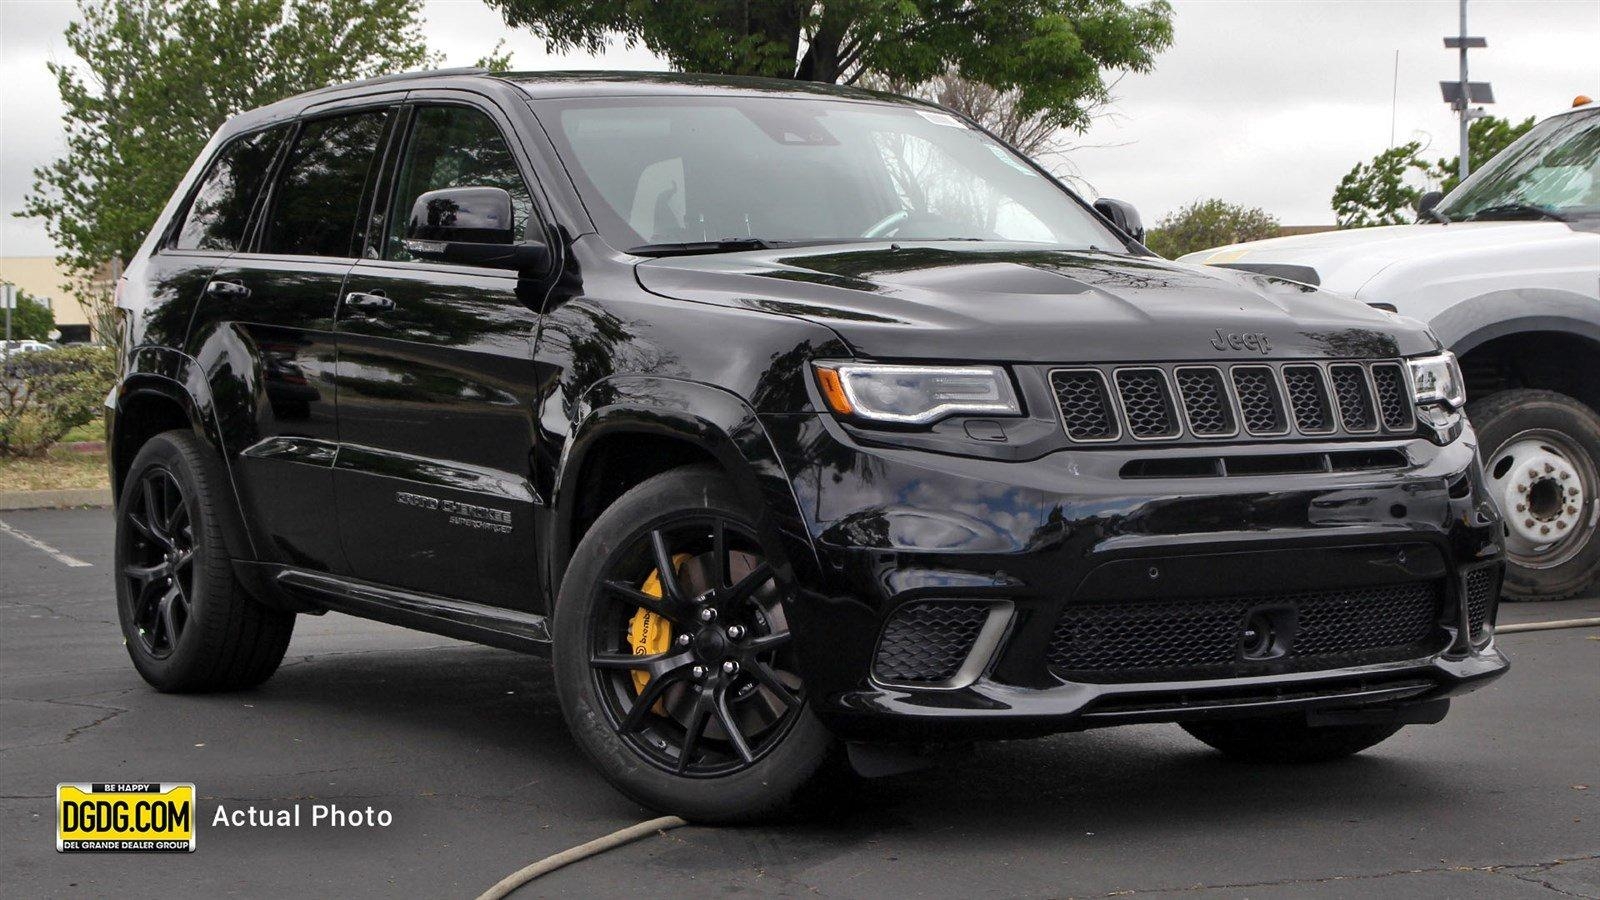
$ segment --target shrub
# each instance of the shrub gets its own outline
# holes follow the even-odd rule
[[[1236,243],[1276,237],[1280,228],[1277,219],[1264,210],[1231,203],[1218,199],[1210,199],[1195,202],[1160,219],[1147,235],[1146,246],[1158,255],[1171,259],[1196,251]]]
[[[15,355],[0,377],[0,456],[39,456],[71,429],[91,421],[100,415],[105,397],[115,383],[117,367],[115,351],[99,346],[75,346]]]

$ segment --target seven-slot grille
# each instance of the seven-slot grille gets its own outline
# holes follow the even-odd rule
[[[1050,378],[1066,433],[1074,443],[1171,441],[1187,437],[1200,441],[1240,437],[1347,437],[1411,433],[1417,428],[1410,387],[1402,362],[1382,362],[1193,364],[1133,366],[1084,366],[1052,370]]]

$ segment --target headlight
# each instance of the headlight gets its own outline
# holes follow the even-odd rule
[[[1453,410],[1461,407],[1467,402],[1464,380],[1455,355],[1449,351],[1433,356],[1408,359],[1414,388],[1414,400],[1419,405],[1442,404]]]
[[[928,424],[951,415],[964,414],[989,415],[1020,415],[1021,409],[1005,369],[998,366],[941,367],[819,362],[814,364],[821,391],[830,409],[840,415],[895,424]]]

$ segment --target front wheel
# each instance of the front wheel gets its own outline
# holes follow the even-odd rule
[[[1596,538],[1600,481],[1600,416],[1572,397],[1546,390],[1511,390],[1492,395],[1469,406],[1469,416],[1479,437],[1489,492],[1504,517],[1508,566],[1504,590],[1509,600],[1559,600],[1583,595],[1600,583],[1600,539]]]
[[[602,513],[580,542],[563,582],[556,609],[554,657],[558,696],[566,719],[576,739],[610,782],[643,805],[702,822],[755,820],[784,808],[817,772],[834,747],[831,736],[813,714],[797,668],[780,584],[756,535],[753,520],[717,471],[693,466],[665,473],[635,487]]]
[[[1235,760],[1263,763],[1305,763],[1329,761],[1350,756],[1384,741],[1399,731],[1403,725],[1382,724],[1308,726],[1303,715],[1189,723],[1180,726],[1190,735]]]

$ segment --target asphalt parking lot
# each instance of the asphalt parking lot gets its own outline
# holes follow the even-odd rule
[[[263,689],[236,695],[169,697],[147,689],[126,660],[111,598],[108,510],[0,513],[0,615],[0,894],[7,896],[471,896],[530,861],[655,815],[618,796],[592,773],[564,731],[545,661],[335,615],[301,618],[284,667]],[[576,864],[524,888],[517,896],[581,894],[674,896],[744,892],[781,895],[974,897],[1123,895],[1501,897],[1600,897],[1600,628],[1503,634],[1514,670],[1498,683],[1458,702],[1444,725],[1414,728],[1356,759],[1309,768],[1264,768],[1228,763],[1171,726],[1143,726],[992,745],[933,770],[860,784],[802,820],[763,828],[681,828]],[[182,855],[63,855],[54,851],[54,785],[60,781],[192,780],[201,796],[198,850]],[[391,827],[223,829],[206,826],[217,804],[283,807],[296,802],[391,810]],[[1600,600],[1508,606],[1501,623],[1598,616]]]

